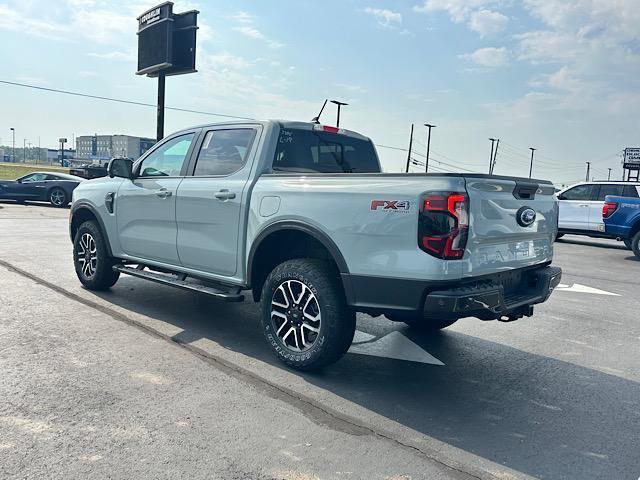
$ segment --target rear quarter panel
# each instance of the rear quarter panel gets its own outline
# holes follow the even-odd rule
[[[466,189],[464,179],[460,177],[450,177],[379,174],[307,175],[309,176],[269,174],[260,177],[253,190],[249,215],[246,252],[250,251],[253,241],[265,229],[276,222],[289,221],[299,221],[308,224],[331,238],[344,257],[350,274],[441,280],[459,278],[462,272],[461,261],[443,261],[427,254],[418,248],[417,235],[420,196],[425,190],[462,192]],[[399,209],[384,208],[385,201],[408,202]],[[376,204],[378,208],[372,209],[373,201],[384,202]]]
[[[626,197],[606,196],[606,202],[615,202],[620,205],[614,214],[604,220],[606,231],[609,234],[626,238],[630,237],[637,232],[640,225],[640,199]]]

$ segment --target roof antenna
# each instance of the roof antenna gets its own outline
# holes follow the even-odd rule
[[[328,99],[325,99],[325,100],[321,109],[318,115],[311,120],[311,122],[316,124],[320,124],[320,118],[327,103]]]

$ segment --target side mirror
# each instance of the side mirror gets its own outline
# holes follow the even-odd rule
[[[111,178],[117,177],[131,179],[133,178],[133,161],[127,158],[112,158],[109,163],[107,169],[108,176]]]
[[[565,199],[564,195],[561,194],[557,196],[557,199],[560,200],[565,200]]]

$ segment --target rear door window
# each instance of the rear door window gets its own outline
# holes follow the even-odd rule
[[[623,194],[622,196],[626,197],[635,198],[639,198],[638,191],[638,187],[637,187],[633,185],[627,185],[625,186],[624,187]]]
[[[624,187],[623,185],[609,184],[601,184],[599,187],[599,192],[595,200],[604,202],[607,195],[618,196],[622,196],[623,191]]]
[[[273,172],[328,173],[374,173],[381,172],[375,150],[370,140],[315,130],[281,129],[277,145],[273,165]]]
[[[594,185],[579,185],[568,190],[562,194],[562,199],[565,200],[588,201],[592,199],[592,192],[594,192]]]
[[[194,172],[194,176],[212,176],[229,175],[241,169],[245,163],[252,143],[256,133],[255,129],[245,128],[247,129],[234,129],[216,130],[207,132],[198,156]]]

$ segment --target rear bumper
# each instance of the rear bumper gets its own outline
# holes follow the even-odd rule
[[[531,315],[533,305],[541,303],[547,300],[556,286],[561,282],[561,268],[548,266],[539,266],[532,268],[496,274],[474,279],[468,279],[452,282],[440,282],[409,280],[380,277],[358,276],[343,274],[343,280],[348,303],[356,310],[374,314],[385,314],[392,317],[400,318],[404,315],[423,312],[425,318],[454,319],[468,317],[475,317],[486,320],[497,319],[509,320]]]

